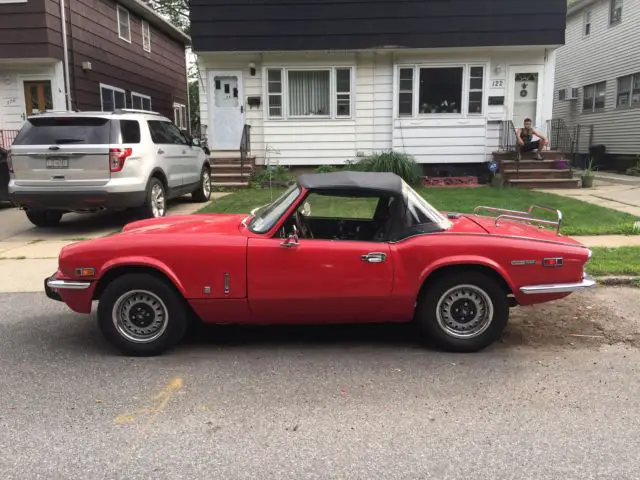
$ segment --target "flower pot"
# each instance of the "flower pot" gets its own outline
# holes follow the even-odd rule
[[[585,188],[590,188],[593,186],[594,176],[592,175],[583,175],[582,177],[581,175],[582,187]]]

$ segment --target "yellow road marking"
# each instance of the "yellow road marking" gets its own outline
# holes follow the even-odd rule
[[[119,425],[134,423],[138,416],[150,414],[155,416],[156,415],[164,410],[174,394],[181,389],[184,383],[182,378],[175,376],[163,390],[153,397],[153,403],[151,406],[145,407],[129,412],[118,415],[115,419],[115,423]]]

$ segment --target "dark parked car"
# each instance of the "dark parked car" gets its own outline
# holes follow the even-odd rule
[[[8,155],[7,151],[1,148],[0,149],[0,202],[9,202],[8,188],[9,178],[9,171],[7,159]]]

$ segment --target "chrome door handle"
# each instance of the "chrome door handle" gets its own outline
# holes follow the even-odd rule
[[[165,153],[164,150],[160,149],[158,149],[157,153],[159,154],[163,154]]]
[[[372,252],[361,256],[362,261],[372,263],[381,263],[386,261],[386,254],[381,252]]]

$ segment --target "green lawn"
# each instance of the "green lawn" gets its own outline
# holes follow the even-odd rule
[[[594,276],[613,275],[619,275],[640,276],[640,247],[636,246],[630,246],[628,247],[620,247],[616,248],[598,247],[592,248],[593,256],[591,260],[587,265],[587,272]]]
[[[634,222],[638,220],[631,215],[557,195],[518,189],[498,189],[487,187],[479,188],[423,188],[418,190],[433,206],[441,210],[467,213],[472,212],[475,206],[483,205],[518,210],[525,210],[533,203],[559,209],[564,213],[563,234],[570,235],[634,234]],[[267,189],[246,189],[216,200],[199,211],[203,213],[248,213],[252,208],[271,202],[271,192]],[[342,200],[331,202],[317,202],[312,205],[312,214],[338,214],[351,217],[356,217],[369,210],[365,199]],[[273,189],[273,198],[277,197],[281,191]]]

